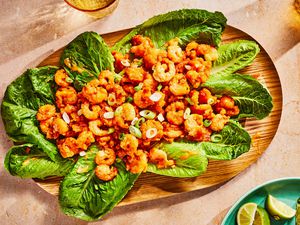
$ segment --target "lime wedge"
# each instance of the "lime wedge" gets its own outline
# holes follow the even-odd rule
[[[254,225],[270,225],[270,221],[269,216],[267,212],[264,208],[258,206],[257,209],[255,216],[255,218],[253,224]]]
[[[281,201],[277,199],[271,195],[268,195],[266,205],[268,212],[276,219],[274,220],[286,219],[290,219],[295,216],[296,212],[296,210],[295,210]]]
[[[240,207],[240,208],[237,214],[237,221],[238,225],[252,225],[254,220],[257,208],[257,204],[253,203],[247,203]]]

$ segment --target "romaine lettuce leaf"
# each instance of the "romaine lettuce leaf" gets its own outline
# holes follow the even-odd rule
[[[244,40],[240,40],[227,44],[221,45],[218,49],[218,57],[217,61],[214,62],[213,65],[211,72],[211,76],[218,75],[227,75],[232,73],[243,68],[248,65],[253,61],[260,50],[259,46],[254,41]]]
[[[49,156],[51,160],[60,160],[61,158],[60,154],[58,153],[56,145],[46,139],[42,133],[40,133],[38,123],[35,116],[39,107],[45,104],[52,103],[54,98],[52,94],[55,87],[55,83],[53,80],[54,75],[58,67],[43,67],[35,69],[30,69],[10,84],[5,93],[3,101],[1,105],[1,113],[6,132],[14,142],[29,143],[36,145],[41,149]]]
[[[156,146],[157,148],[166,152],[169,160],[170,159],[174,160],[176,165],[174,168],[169,168],[159,169],[153,164],[149,163],[148,165],[147,172],[150,172],[162,175],[176,177],[195,177],[205,172],[207,167],[208,161],[203,151],[199,150],[199,145],[200,144],[196,143],[172,142],[174,143],[161,143]]]
[[[113,70],[113,65],[114,59],[111,53],[109,48],[104,41],[100,35],[94,32],[84,32],[78,36],[72,41],[67,45],[62,54],[60,60],[60,64],[68,71],[70,76],[73,80],[77,89],[81,89],[83,85],[93,79],[97,78],[102,70]],[[65,60],[69,61],[71,65],[66,64]]]
[[[118,170],[118,174],[112,181],[104,182],[97,178],[94,172],[96,165],[94,161],[96,154],[99,150],[97,146],[94,145],[90,147],[85,156],[79,158],[74,167],[61,183],[59,200],[62,211],[67,215],[76,217],[88,221],[97,220],[110,211],[117,203],[123,199],[123,198],[131,188],[140,174],[132,174],[125,169],[123,162],[117,162],[114,164]]]
[[[209,79],[201,86],[208,88],[213,93],[217,95],[228,95],[232,97],[240,109],[240,113],[237,118],[250,117],[255,117],[258,119],[262,119],[269,115],[273,107],[272,98],[267,89],[255,79],[248,75],[234,74],[228,74],[230,75],[214,76],[210,76]]]
[[[22,178],[36,178],[43,179],[50,176],[65,176],[69,171],[72,167],[75,161],[71,159],[62,159],[55,162],[50,159],[47,154],[45,154],[42,150],[31,144],[25,144],[23,145],[13,146],[6,155],[4,164],[6,169],[10,172],[10,174],[14,176],[18,176]]]
[[[175,168],[159,169],[153,164],[149,163],[147,172],[150,172],[162,175],[176,177],[193,177],[198,176],[204,172],[205,172],[208,162],[207,157],[208,159],[225,160],[231,160],[250,150],[251,144],[251,138],[247,131],[236,121],[230,120],[221,132],[212,135],[218,135],[218,142],[191,142],[183,139],[170,143],[161,143],[156,145],[156,147],[166,152],[169,159],[175,160]]]
[[[209,159],[222,160],[231,160],[236,158],[250,149],[251,145],[251,138],[249,134],[238,122],[230,120],[228,124],[217,134],[219,137],[218,142],[203,142],[199,143],[201,150],[205,152],[205,154]]]
[[[139,34],[150,37],[157,48],[161,48],[168,41],[176,37],[180,38],[182,46],[183,45],[193,40],[204,42],[213,45],[218,46],[220,42],[222,31],[224,30],[227,20],[221,12],[209,12],[205,10],[195,9],[181,9],[183,10],[174,11],[153,17],[142,24],[136,27],[128,34],[113,46],[112,50],[115,50],[124,53],[129,52],[131,45],[130,40],[134,35]]]

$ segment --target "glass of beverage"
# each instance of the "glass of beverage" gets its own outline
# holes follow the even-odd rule
[[[95,18],[101,18],[113,12],[117,6],[119,2],[119,0],[64,0],[67,4],[74,8],[78,10],[86,13],[91,16]]]

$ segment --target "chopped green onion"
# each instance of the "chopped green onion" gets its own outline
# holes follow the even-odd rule
[[[193,101],[189,98],[186,98],[186,100],[190,105],[194,105]]]
[[[114,76],[114,81],[117,83],[119,83],[121,80],[125,72],[125,70],[123,70],[119,73],[115,73]]]
[[[119,141],[120,139],[121,141],[124,140],[125,136],[125,133],[120,133],[119,137]]]
[[[141,124],[145,122],[146,121],[145,118],[141,117],[143,118],[141,118],[136,121],[134,126],[138,128],[140,128]]]
[[[156,136],[158,132],[156,128],[151,128],[147,130],[146,133],[146,137],[150,139]]]
[[[205,127],[209,127],[211,125],[212,121],[210,120],[204,120],[203,124]]]
[[[123,109],[120,105],[115,111],[115,116],[119,116],[123,113]]]
[[[136,61],[136,65],[140,67],[140,65],[141,67],[143,63],[143,59],[138,60]]]
[[[136,127],[131,125],[130,127],[129,125],[129,132],[133,135],[138,138],[142,138],[142,134],[139,128]]]
[[[156,113],[152,111],[148,110],[141,110],[139,114],[143,117],[147,119],[154,119],[156,115]]]
[[[133,98],[130,96],[126,98],[126,102],[130,102],[129,103],[133,102]]]
[[[208,104],[211,105],[215,102],[213,98],[209,98],[207,101]]]
[[[163,87],[162,84],[160,84],[157,86],[157,90],[160,91],[161,91],[162,87]]]
[[[183,115],[184,119],[188,119],[188,117],[189,117],[191,113],[191,109],[189,107],[187,108],[186,109],[184,113],[184,117]]]
[[[69,77],[67,77],[66,80],[67,83],[73,83],[73,80]]]
[[[218,143],[222,141],[223,137],[222,139],[222,135],[218,134],[213,134],[211,137],[211,141],[214,143]]]
[[[109,128],[108,130],[108,134],[111,134],[115,132],[115,129],[113,128]]]
[[[116,98],[115,93],[110,93],[108,96],[108,97],[107,101],[108,105],[112,106],[116,104]]]
[[[139,83],[139,85],[135,86],[134,89],[136,92],[142,89],[143,85],[143,83]]]

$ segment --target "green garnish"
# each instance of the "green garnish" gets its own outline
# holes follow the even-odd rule
[[[109,128],[108,130],[108,134],[111,134],[115,132],[115,129],[113,128]]]
[[[129,132],[133,135],[138,138],[141,138],[142,136],[142,134],[139,128],[136,127],[131,125],[130,127],[129,125]]]
[[[67,77],[66,80],[66,82],[71,83],[73,83],[73,80],[69,77]]]
[[[125,136],[125,133],[120,133],[119,137],[119,141],[120,139],[121,141],[124,140]]]
[[[211,137],[211,142],[216,143],[223,141],[222,140],[222,135],[218,134],[213,134]]]
[[[134,87],[134,89],[136,92],[142,89],[143,85],[143,83],[140,83],[140,84]]]
[[[209,127],[211,125],[212,121],[210,120],[204,120],[203,124],[205,127]]]
[[[141,124],[145,122],[147,120],[143,117],[139,119],[135,122],[134,126],[136,126],[134,127],[140,128]]]
[[[156,115],[156,113],[150,110],[142,110],[141,112],[140,110],[140,115],[145,118],[148,119],[154,119]]]
[[[194,105],[194,104],[190,98],[186,98],[186,100],[190,105]]]
[[[130,102],[129,103],[133,102],[133,98],[130,96],[126,98],[126,102]]]
[[[163,87],[162,84],[160,84],[157,86],[157,90],[160,91],[161,91],[162,87]]]

